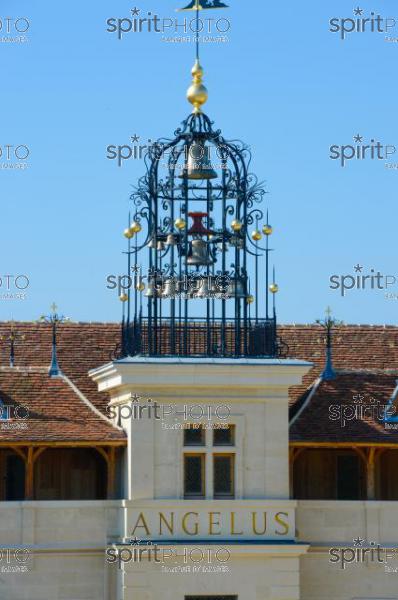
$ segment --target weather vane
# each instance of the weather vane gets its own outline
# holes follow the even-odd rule
[[[178,12],[189,11],[196,11],[196,59],[199,63],[199,41],[199,12],[202,10],[229,8],[227,7],[229,6],[219,0],[193,0],[185,7],[177,10]]]
[[[24,341],[26,335],[22,335],[17,332],[15,326],[15,321],[11,318],[11,325],[9,334],[6,336],[0,336],[0,340],[9,342],[10,346],[9,363],[10,367],[15,367],[15,343],[17,339]]]
[[[325,367],[320,377],[325,380],[330,380],[335,378],[336,376],[332,363],[332,332],[333,328],[342,324],[343,322],[339,320],[332,318],[332,311],[329,305],[325,311],[325,315],[326,315],[324,319],[317,319],[315,322],[324,328],[326,332],[326,362]]]
[[[49,376],[52,377],[60,375],[61,371],[58,364],[57,357],[57,326],[62,323],[70,321],[70,318],[64,316],[57,313],[58,306],[54,302],[50,307],[52,311],[50,315],[41,315],[39,322],[51,324],[52,328],[52,357],[50,366],[49,371]]]

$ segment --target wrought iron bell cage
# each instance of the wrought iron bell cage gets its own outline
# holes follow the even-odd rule
[[[199,111],[189,115],[176,132],[174,140],[160,139],[149,148],[145,157],[146,171],[132,194],[132,221],[126,231],[128,270],[132,285],[123,297],[121,356],[145,355],[149,356],[272,357],[280,355],[282,346],[277,338],[275,304],[276,281],[269,285],[269,236],[272,230],[262,209],[265,190],[254,174],[249,173],[251,154],[249,148],[239,140],[227,141],[206,115]]]

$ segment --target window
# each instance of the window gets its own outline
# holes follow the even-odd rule
[[[207,429],[203,427],[198,428],[192,425],[184,430],[183,443],[186,449],[191,447],[192,451],[184,452],[183,459],[183,494],[185,498],[230,499],[235,497],[236,491],[235,487],[236,469],[235,425],[229,425],[223,429]]]
[[[184,446],[205,446],[205,431],[202,426],[198,427],[192,424],[190,424],[188,429],[184,429]]]
[[[213,446],[233,446],[235,443],[235,426],[229,424],[227,428],[219,429],[215,429],[213,432]]]
[[[213,482],[214,498],[226,497],[231,498],[234,496],[234,455],[219,454],[215,454],[213,458],[213,472],[214,480]]]
[[[205,454],[185,454],[184,459],[184,497],[196,497],[201,498],[205,496]]]

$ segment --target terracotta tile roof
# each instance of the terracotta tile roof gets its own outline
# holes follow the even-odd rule
[[[7,410],[12,418],[8,420],[0,419],[0,442],[17,441],[89,441],[100,443],[125,439],[125,434],[107,421],[80,398],[68,381],[62,377],[49,378],[47,369],[37,368],[16,368],[0,367],[0,399],[3,406],[3,417]],[[15,418],[15,407],[20,407],[16,414],[21,418]]]
[[[94,406],[104,413],[108,400],[107,394],[98,392],[95,384],[88,376],[88,371],[108,362],[113,358],[115,349],[120,340],[120,325],[115,323],[69,323],[58,327],[58,359],[63,372],[89,400]],[[355,371],[374,369],[384,371],[390,369],[398,369],[398,327],[390,326],[348,325],[337,328],[334,334],[334,364],[336,368]],[[313,362],[314,366],[306,377],[302,385],[291,389],[290,394],[292,407],[297,406],[306,390],[321,372],[324,364],[324,333],[321,327],[314,325],[281,325],[278,329],[279,335],[289,348],[288,356]],[[51,327],[45,324],[17,323],[16,328],[20,333],[25,335],[25,341],[17,341],[15,365],[19,366],[48,368],[51,358]],[[3,341],[0,345],[0,366],[8,365],[8,344]],[[367,380],[364,374],[358,373],[359,381],[355,385],[359,388],[361,379],[369,385],[381,380],[383,373],[375,374],[375,380]],[[303,426],[302,434],[297,430],[295,435],[313,435],[314,431],[312,421],[310,426]],[[330,424],[327,416],[325,421],[318,421],[317,428],[329,431]],[[9,333],[10,324],[3,321],[0,325],[0,336]],[[345,427],[334,431],[333,435],[343,437],[347,435]],[[327,394],[329,389],[326,385],[318,393]],[[310,404],[313,412],[314,402]],[[387,394],[387,386],[383,390]],[[358,435],[366,432],[361,430]]]
[[[356,371],[350,373],[338,372],[336,378],[330,381],[321,381],[308,402],[290,428],[290,442],[349,442],[398,443],[398,429],[387,429],[384,424],[384,411],[387,406],[397,384],[398,372],[390,373],[379,371],[368,372],[364,371],[360,372]]]

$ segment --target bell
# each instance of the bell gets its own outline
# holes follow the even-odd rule
[[[188,160],[185,164],[186,174],[184,171],[180,176],[180,178],[187,178],[193,180],[210,180],[218,177],[217,173],[212,167],[210,156],[210,148],[204,144],[204,141],[200,140],[196,140],[189,146],[188,155],[189,153]]]
[[[177,243],[176,238],[173,234],[169,234],[167,237],[165,244],[169,246],[175,246]]]
[[[201,282],[199,289],[195,294],[194,298],[208,298],[211,296],[211,292],[209,286],[209,278],[204,278]]]
[[[163,241],[158,241],[157,244],[157,250],[159,251],[163,251],[165,249],[165,245]]]
[[[162,298],[174,298],[176,297],[177,289],[177,283],[176,279],[172,277],[172,278],[167,279],[163,288],[162,293]]]
[[[200,239],[194,239],[190,244],[190,249],[189,254],[187,260],[187,264],[199,267],[199,266],[203,266],[212,265],[213,262],[209,256],[208,251],[208,244],[204,240]]]
[[[149,249],[150,248],[156,248],[156,239],[154,238],[152,238],[147,245]]]
[[[232,279],[230,282],[229,287],[228,285],[227,295],[232,298],[236,297],[239,298],[244,298],[247,296],[246,295],[242,279]]]
[[[145,297],[149,297],[150,298],[155,296],[155,292],[153,280],[148,283],[148,286],[146,291],[144,295]]]

